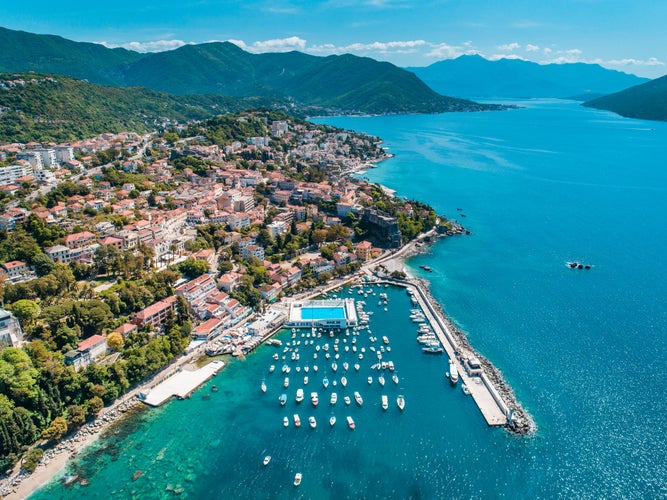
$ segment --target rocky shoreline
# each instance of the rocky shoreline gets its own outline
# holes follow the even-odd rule
[[[27,494],[41,486],[42,482],[35,479],[41,473],[49,471],[45,480],[48,481],[57,471],[47,470],[52,468],[56,461],[61,461],[58,465],[59,470],[65,465],[67,460],[78,454],[81,449],[92,442],[112,423],[118,420],[129,411],[137,407],[141,402],[135,397],[131,397],[109,408],[94,420],[84,425],[70,436],[60,441],[53,448],[45,449],[43,457],[36,470],[32,473],[22,470],[0,481],[0,497],[11,497],[15,495],[18,499],[27,496],[25,492],[21,494],[17,491],[20,485],[29,480],[33,480],[39,483],[34,485]]]

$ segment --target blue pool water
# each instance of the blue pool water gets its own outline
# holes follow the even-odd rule
[[[341,319],[345,319],[345,311],[343,307],[303,307],[301,310],[301,315],[302,319],[307,320]]]

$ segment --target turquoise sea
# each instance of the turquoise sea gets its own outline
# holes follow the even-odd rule
[[[319,363],[319,375],[309,372],[309,387],[297,383],[304,373],[290,372],[289,403],[282,409],[277,401],[282,389],[281,361],[271,359],[278,348],[266,345],[242,361],[235,361],[191,398],[143,412],[91,447],[68,467],[89,481],[89,486],[63,486],[55,481],[35,494],[33,498],[324,498],[572,497],[577,498],[665,498],[667,492],[667,261],[664,257],[667,244],[667,124],[626,119],[565,101],[539,100],[513,103],[523,108],[504,112],[323,119],[316,121],[379,135],[396,156],[363,175],[396,190],[398,195],[423,200],[466,226],[473,235],[440,240],[429,253],[408,261],[413,273],[431,280],[432,290],[454,322],[468,334],[473,345],[500,368],[539,427],[534,437],[519,438],[487,427],[472,400],[445,382],[446,358],[421,354],[408,316],[409,300],[402,289],[381,289],[390,297],[387,312],[371,294],[367,300],[373,335],[388,335],[400,384],[368,385],[370,346],[367,333],[358,338],[367,351],[360,371],[349,373],[347,389],[335,388],[340,396],[358,389],[365,399],[362,408],[336,403],[337,424],[329,428],[331,384],[325,392],[321,384],[325,359],[312,360],[313,346],[301,346],[301,365]],[[303,426],[283,428],[282,418],[299,412]],[[568,269],[564,262],[574,260],[594,264],[590,271]],[[311,387],[317,387],[321,404],[314,410],[307,401]],[[306,389],[306,400],[297,407],[293,395],[299,385]],[[406,398],[405,412],[399,412],[393,400],[400,391]],[[390,410],[381,411],[380,394],[389,394]],[[348,413],[356,420],[355,432],[344,426]],[[327,367],[329,380],[341,376],[342,351],[337,374]],[[295,472],[303,472],[301,487],[291,485]],[[317,429],[308,429],[307,416],[317,416]],[[266,468],[261,461],[267,453],[274,458]],[[259,391],[261,380],[266,380],[268,393]],[[431,266],[433,273],[421,272],[419,265]],[[289,331],[278,337],[290,341]]]

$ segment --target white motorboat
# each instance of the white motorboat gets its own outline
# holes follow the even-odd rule
[[[299,486],[301,483],[302,479],[302,475],[299,471],[299,473],[296,473],[293,484],[295,485],[293,486]]]
[[[268,455],[266,456],[265,456],[263,461],[263,465],[266,466],[270,463],[271,459],[271,457],[272,456]]]
[[[399,382],[399,379],[397,375],[395,374],[393,374],[392,377],[393,382],[396,384],[400,383]]]
[[[330,424],[330,426],[334,426],[334,425],[336,422],[336,417],[333,415],[332,415],[329,420]]]
[[[318,366],[316,365],[313,366],[313,371],[316,372],[318,371]]]
[[[347,381],[346,377],[343,376],[341,379],[341,385],[344,387],[346,387],[347,383]]]
[[[309,424],[311,428],[315,429],[316,427],[316,420],[314,416],[310,416],[309,419]]]
[[[456,364],[451,360],[450,359],[449,366],[449,374],[450,382],[452,385],[456,385],[458,381],[459,378],[458,371]]]
[[[299,388],[296,393],[296,402],[299,403],[303,401],[304,397],[304,392],[302,388]]]
[[[353,430],[355,429],[355,423],[351,416],[347,416],[347,419],[348,427]]]
[[[355,390],[354,395],[355,401],[358,406],[360,406],[363,404],[363,400],[359,392]]]
[[[304,385],[307,385],[309,381],[309,380],[308,376],[304,376]]]
[[[304,372],[307,373],[309,372],[309,367],[307,364],[303,369]]]
[[[385,384],[385,379],[383,375],[379,375],[378,378],[378,383],[382,386],[386,385]]]
[[[335,405],[337,401],[337,394],[336,392],[332,392],[330,399],[330,403],[331,405]]]
[[[269,373],[273,373],[275,370],[275,365],[270,365],[269,372]]]
[[[346,405],[350,405],[351,404],[351,400],[349,396],[345,395],[347,396],[344,396],[344,401]]]
[[[284,386],[286,389],[289,385],[289,379],[290,378],[286,377],[284,379]]]
[[[388,399],[387,395],[382,395],[381,399],[382,403],[382,408],[383,410],[387,410],[388,408]]]
[[[369,376],[367,380],[369,385],[371,385],[373,380],[371,376]]]
[[[331,366],[333,371],[336,372],[338,367],[337,363],[335,362],[333,362]]]
[[[311,402],[314,407],[316,407],[317,406],[319,401],[317,392],[311,392]]]
[[[360,367],[360,364],[359,363],[355,363],[354,367],[356,371],[359,371]]]
[[[343,365],[344,370],[347,371],[349,369],[349,365],[348,362],[344,362]]]
[[[300,427],[301,423],[300,418],[298,414],[294,414],[293,416],[294,424],[296,427]]]
[[[404,409],[405,405],[405,400],[403,395],[398,395],[397,400],[397,404],[398,408],[402,411]]]
[[[289,420],[287,416],[285,416],[283,420],[283,423],[284,427],[288,427],[289,425]]]
[[[325,376],[323,379],[322,383],[324,388],[326,389],[329,385],[329,381],[327,377]]]
[[[267,390],[267,387],[265,381],[263,380],[261,384],[261,390],[264,394]]]

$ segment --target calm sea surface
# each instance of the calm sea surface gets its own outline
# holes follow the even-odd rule
[[[283,390],[282,360],[271,359],[283,349],[265,345],[242,361],[235,360],[189,400],[175,401],[132,418],[116,433],[99,441],[68,468],[90,481],[89,486],[63,486],[55,481],[35,494],[33,498],[295,498],[599,497],[664,498],[667,494],[667,291],[667,124],[626,119],[562,101],[517,102],[525,108],[505,112],[328,119],[316,121],[379,135],[395,156],[364,175],[395,190],[398,194],[422,200],[466,226],[474,234],[440,241],[427,253],[408,262],[414,274],[430,279],[433,291],[455,323],[468,334],[474,346],[500,368],[540,427],[533,438],[517,438],[487,427],[472,400],[445,383],[446,357],[422,355],[408,313],[408,297],[402,289],[374,289],[389,296],[386,312],[375,294],[366,298],[374,336],[388,335],[392,351],[383,356],[394,361],[400,382],[378,386],[371,346],[379,348],[364,331],[354,345],[366,348],[363,361],[350,349],[353,336],[341,338],[337,373],[314,345],[299,345],[300,362],[290,362],[290,388]],[[343,360],[362,364],[358,373],[350,365],[347,388],[340,387]],[[345,406],[342,397],[357,390],[363,395],[363,407]],[[595,265],[590,271],[569,270],[564,262],[575,260]],[[307,400],[297,406],[293,398],[297,388],[304,387]],[[401,414],[394,401],[398,393],[406,395],[406,410]],[[311,390],[319,392],[320,404],[315,410],[308,401]],[[321,382],[325,374],[339,385],[325,390]],[[351,432],[344,423],[347,415],[353,416],[357,429]],[[291,485],[295,472],[304,473],[300,488]],[[389,395],[390,408],[382,412],[380,395]],[[277,397],[286,391],[290,401],[281,409]],[[292,415],[298,412],[303,423],[297,430],[292,423]],[[309,365],[309,385],[303,385],[303,366]],[[318,419],[315,431],[307,427],[310,414]],[[332,408],[328,397],[335,390],[339,402]],[[267,468],[261,464],[266,454],[274,457]],[[333,412],[338,421],[332,429],[327,421]],[[263,379],[269,388],[265,395],[258,389]],[[432,266],[433,273],[423,273],[418,265]],[[290,427],[283,428],[282,417],[290,416]],[[285,331],[279,338],[290,342],[291,333]]]

